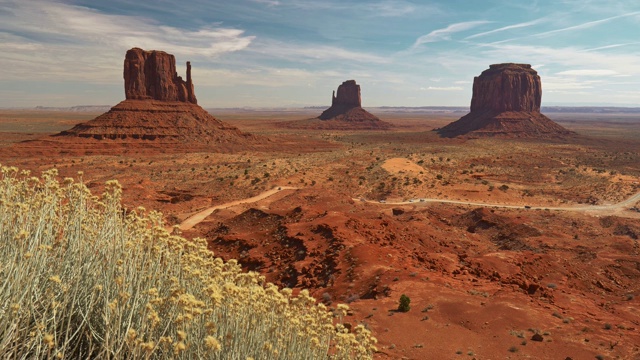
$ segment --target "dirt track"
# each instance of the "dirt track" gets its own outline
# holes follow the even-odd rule
[[[640,201],[640,192],[619,203],[608,205],[590,205],[559,207],[541,207],[537,206],[525,207],[529,210],[575,211],[580,212],[617,212],[619,216],[635,218],[640,218],[640,213],[636,213],[626,210],[636,202]],[[257,202],[285,190],[296,190],[299,188],[293,187],[277,187],[250,198],[239,200],[218,205],[200,211],[184,220],[179,226],[180,230],[189,230],[202,221],[216,210],[220,209],[224,209],[242,204]],[[423,203],[441,203],[465,205],[500,208],[519,209],[524,209],[522,205],[493,204],[453,200],[426,198],[412,201],[394,202],[387,202],[381,203],[378,201],[355,199],[354,197],[353,201],[358,201],[365,202],[369,204],[392,205],[406,205],[410,204],[415,205]]]
[[[423,203],[442,203],[486,207],[518,209],[542,210],[565,211],[588,212],[617,212],[619,216],[636,218],[640,218],[640,213],[629,211],[627,209],[640,200],[640,192],[619,203],[607,205],[583,205],[577,206],[555,207],[527,206],[518,205],[496,204],[441,199],[427,198],[422,198],[410,201],[394,202],[384,202],[358,199],[354,198],[353,200],[372,204],[389,205],[406,205],[410,204],[415,205]]]
[[[271,196],[281,191],[288,190],[294,190],[298,188],[292,187],[282,187],[277,187],[250,198],[230,202],[223,204],[210,207],[195,214],[189,217],[182,222],[179,226],[180,230],[189,230],[202,221],[216,210],[220,209],[224,209],[242,204],[249,203],[253,203]]]

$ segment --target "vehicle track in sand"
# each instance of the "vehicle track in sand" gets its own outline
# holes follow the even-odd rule
[[[496,204],[443,199],[429,198],[421,198],[417,200],[397,202],[390,202],[386,201],[382,203],[378,201],[353,198],[353,200],[376,205],[417,205],[431,203],[439,203],[498,208],[517,209],[558,211],[589,212],[608,214],[616,213],[618,216],[634,218],[640,218],[640,213],[636,212],[628,211],[628,208],[640,200],[640,192],[639,192],[625,200],[615,204],[605,205],[580,205],[560,207],[530,206],[502,204]],[[182,231],[191,229],[202,221],[216,210],[224,209],[243,204],[253,203],[262,200],[282,191],[289,190],[299,190],[295,187],[281,186],[268,190],[253,197],[234,201],[210,207],[200,211],[190,216],[179,224],[179,229]]]
[[[430,203],[438,203],[464,205],[484,207],[516,209],[539,210],[564,211],[606,213],[615,213],[619,216],[635,218],[640,218],[640,213],[628,210],[629,207],[640,201],[640,191],[634,195],[616,204],[600,205],[579,205],[558,207],[536,206],[513,205],[505,204],[496,204],[443,199],[427,198],[420,198],[409,201],[394,202],[386,201],[383,202],[371,200],[353,198],[353,200],[370,204],[387,205],[416,205]]]
[[[207,217],[212,214],[215,210],[224,209],[242,204],[253,203],[262,200],[282,191],[289,190],[295,190],[299,189],[295,187],[279,186],[259,194],[253,197],[213,206],[200,211],[190,216],[179,224],[179,229],[182,231],[190,229],[201,222]]]

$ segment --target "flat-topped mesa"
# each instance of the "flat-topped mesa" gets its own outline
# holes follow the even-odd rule
[[[473,91],[470,113],[440,129],[435,130],[443,137],[465,136],[470,137],[545,138],[563,138],[574,134],[540,113],[542,90],[541,81],[536,71],[527,64],[504,63],[492,65],[479,76],[474,78]]]
[[[176,73],[175,57],[171,54],[161,51],[146,51],[139,48],[133,48],[127,51],[124,62],[124,73],[125,91],[126,99],[131,100],[148,100],[171,101],[185,102],[197,104],[197,100],[194,93],[194,88],[191,76],[191,66],[190,62],[186,62],[187,72],[187,80],[185,81]]]
[[[337,93],[337,97],[335,90],[332,97],[332,106],[339,106],[347,108],[352,107],[361,107],[361,97],[360,86],[356,84],[356,80],[347,80],[342,83],[338,88]]]
[[[473,93],[471,104],[471,112],[492,112],[499,113],[509,111],[539,112],[541,103],[542,92],[541,81],[539,76],[535,70],[528,64],[505,63],[490,65],[490,68],[482,72],[480,76],[474,78]]]

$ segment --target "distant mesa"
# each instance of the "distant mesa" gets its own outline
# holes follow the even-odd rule
[[[187,61],[187,74],[186,81],[176,74],[175,56],[162,51],[146,51],[139,48],[132,48],[126,52],[124,64],[124,78],[126,99],[113,107],[107,112],[88,122],[79,124],[71,129],[57,134],[58,137],[76,137],[100,140],[124,140],[128,141],[147,140],[159,140],[200,145],[218,145],[224,143],[234,143],[241,144],[256,138],[252,135],[243,133],[236,128],[226,124],[211,115],[197,104],[191,73],[191,64]]]
[[[350,111],[356,108],[361,108],[361,97],[360,86],[356,84],[356,80],[347,80],[338,87],[337,96],[335,90],[333,93],[331,107],[324,111],[318,118],[322,120],[330,120],[342,116],[347,118],[345,120],[349,121],[348,116]],[[378,118],[370,114],[369,114],[372,120],[379,120]]]
[[[454,137],[458,136],[477,137],[537,138],[560,138],[575,134],[540,113],[542,90],[540,77],[531,65],[525,64],[505,63],[492,65],[479,76],[474,78],[473,91],[470,113],[440,129],[435,130],[443,137]]]
[[[331,107],[327,109],[317,118],[303,120],[297,121],[280,123],[281,126],[292,128],[300,128],[330,130],[382,130],[390,128],[391,124],[383,121],[365,110],[361,106],[361,94],[360,87],[355,80],[348,80],[343,82],[333,94]]]

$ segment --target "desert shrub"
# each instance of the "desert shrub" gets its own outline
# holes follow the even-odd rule
[[[334,325],[334,316],[304,290],[294,297],[290,289],[279,289],[256,273],[244,273],[234,259],[226,262],[214,256],[203,239],[188,240],[168,233],[163,226],[161,214],[139,208],[129,212],[120,204],[121,186],[115,181],[107,182],[104,195],[95,198],[82,182],[69,179],[59,183],[56,170],[47,171],[39,178],[2,166],[0,174],[0,359],[42,359],[55,358],[78,359],[163,359],[168,358],[247,359],[279,359],[372,358],[375,340],[363,326],[356,326],[351,333],[340,323]],[[349,307],[340,304],[337,316],[341,320]]]
[[[410,309],[410,298],[404,294],[403,293],[400,297],[398,309],[398,311],[404,312],[408,312]]]

